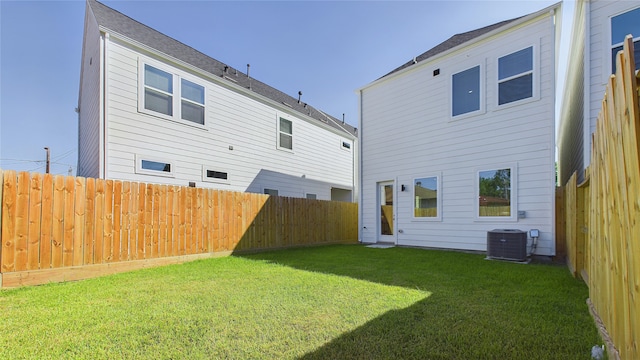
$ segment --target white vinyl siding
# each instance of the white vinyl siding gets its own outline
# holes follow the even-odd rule
[[[264,188],[277,188],[281,196],[304,197],[306,192],[317,194],[317,199],[330,200],[332,187],[353,189],[354,169],[353,154],[336,146],[346,135],[323,129],[293,113],[283,111],[242,93],[229,80],[204,76],[165,62],[158,58],[149,59],[112,35],[108,53],[109,69],[108,105],[110,116],[107,126],[107,178],[135,181],[159,182],[185,186],[190,182],[196,182],[196,187],[209,187],[235,191],[262,193]],[[174,119],[167,121],[156,114],[152,116],[139,110],[140,87],[139,80],[140,63],[147,63],[173,74],[174,80]],[[184,97],[175,90],[184,85],[177,78],[186,80],[204,87],[204,126],[175,118],[175,114]],[[170,159],[173,165],[173,178],[159,177],[135,172],[135,154],[152,154],[158,159]],[[295,136],[295,152],[279,150],[274,144],[280,116],[291,121]],[[207,178],[203,166],[210,170],[228,173],[228,179]],[[196,104],[200,101],[188,94],[186,99]]]
[[[77,176],[98,178],[100,174],[100,159],[101,155],[100,146],[100,115],[101,81],[100,74],[101,58],[100,45],[102,40],[95,19],[89,15],[87,10],[85,22],[82,63],[78,106],[79,110],[78,137],[78,159]]]
[[[554,105],[555,41],[553,22],[549,12],[526,23],[430,61],[426,60],[401,73],[379,80],[361,90],[361,113],[362,184],[359,208],[361,212],[360,236],[364,243],[377,242],[376,187],[377,182],[393,179],[396,184],[396,242],[400,245],[486,251],[486,232],[496,228],[541,229],[537,254],[555,255],[554,213],[555,185],[554,157],[555,147]],[[539,99],[498,106],[498,58],[523,48],[528,44],[535,44],[539,56],[538,75],[534,85],[539,89]],[[514,167],[518,178],[512,185],[517,191],[517,207],[511,211],[512,217],[518,210],[526,211],[526,218],[480,219],[477,215],[478,194],[476,188],[478,171],[503,168]],[[452,75],[479,65],[481,69],[481,111],[449,121],[452,114],[451,88]],[[400,191],[400,184],[414,184],[415,179],[432,176],[440,173],[442,206],[441,221],[417,221],[414,216],[415,200],[413,191]],[[434,69],[440,69],[440,75],[434,77]]]

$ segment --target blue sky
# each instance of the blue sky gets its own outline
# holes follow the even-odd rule
[[[246,71],[246,64],[251,64],[251,76],[294,97],[302,90],[304,101],[338,118],[344,113],[347,122],[357,127],[357,102],[356,89],[375,80],[393,69],[457,33],[464,32],[540,10],[557,2],[544,0],[494,1],[282,1],[139,1],[101,1],[106,5],[237,69]],[[77,116],[74,110],[77,104],[85,4],[83,0],[65,1],[0,1],[0,168],[27,171],[44,172],[45,146],[51,147],[52,173],[59,174],[75,173],[77,158]],[[565,6],[563,20],[566,26],[573,9]]]

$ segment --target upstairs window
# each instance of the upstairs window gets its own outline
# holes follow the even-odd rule
[[[498,59],[498,104],[501,105],[533,97],[533,47],[529,47],[502,57]]]
[[[205,87],[181,77],[180,75],[175,74],[162,70],[157,67],[147,64],[143,64],[140,69],[141,77],[140,82],[141,84],[139,102],[139,111],[142,112],[167,119],[193,124],[204,125],[205,121]]]
[[[144,108],[153,111],[170,116],[173,116],[173,76],[169,73],[163,71],[149,65],[145,64],[144,69],[144,84],[145,88],[144,93]]]
[[[636,70],[640,69],[640,8],[635,9],[611,18],[611,63],[612,73],[615,73],[616,69],[616,54],[623,49],[623,42],[626,35],[630,34],[633,36],[634,46],[634,53],[636,61]]]
[[[205,112],[204,101],[204,87],[184,79],[181,79],[181,94],[182,98],[181,105],[181,118],[196,123],[203,125],[204,123]]]
[[[279,118],[279,128],[278,147],[284,149],[292,150],[292,140],[293,136],[292,131],[292,121],[283,118]]]
[[[481,110],[481,96],[480,91],[481,87],[480,72],[481,74],[480,65],[474,67],[452,75],[452,115],[453,117]]]

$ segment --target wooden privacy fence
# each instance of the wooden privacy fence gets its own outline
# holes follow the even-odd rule
[[[638,83],[640,76],[636,75],[632,40],[629,36],[625,39],[623,52],[617,55],[617,73],[609,80],[592,141],[591,162],[587,172],[588,180],[578,186],[574,175],[565,186],[566,236],[569,268],[577,275],[581,275],[589,287],[590,300],[597,317],[601,319],[622,359],[640,359],[639,343],[640,339],[640,113],[638,107],[640,89]]]
[[[357,204],[303,199],[195,188],[33,173],[0,170],[1,225],[0,267],[1,285],[10,286],[83,278],[147,266],[178,262],[200,257],[228,254],[234,251],[247,251],[332,243],[357,242]]]

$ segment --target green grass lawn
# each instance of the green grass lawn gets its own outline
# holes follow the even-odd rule
[[[356,244],[290,250],[204,260],[83,281],[0,291],[0,359],[43,358],[113,359],[117,358],[182,359],[564,359],[590,359],[590,347],[601,342],[585,303],[589,293],[583,282],[572,278],[565,267],[550,265],[525,265],[485,260],[483,255],[402,248],[370,249]]]

